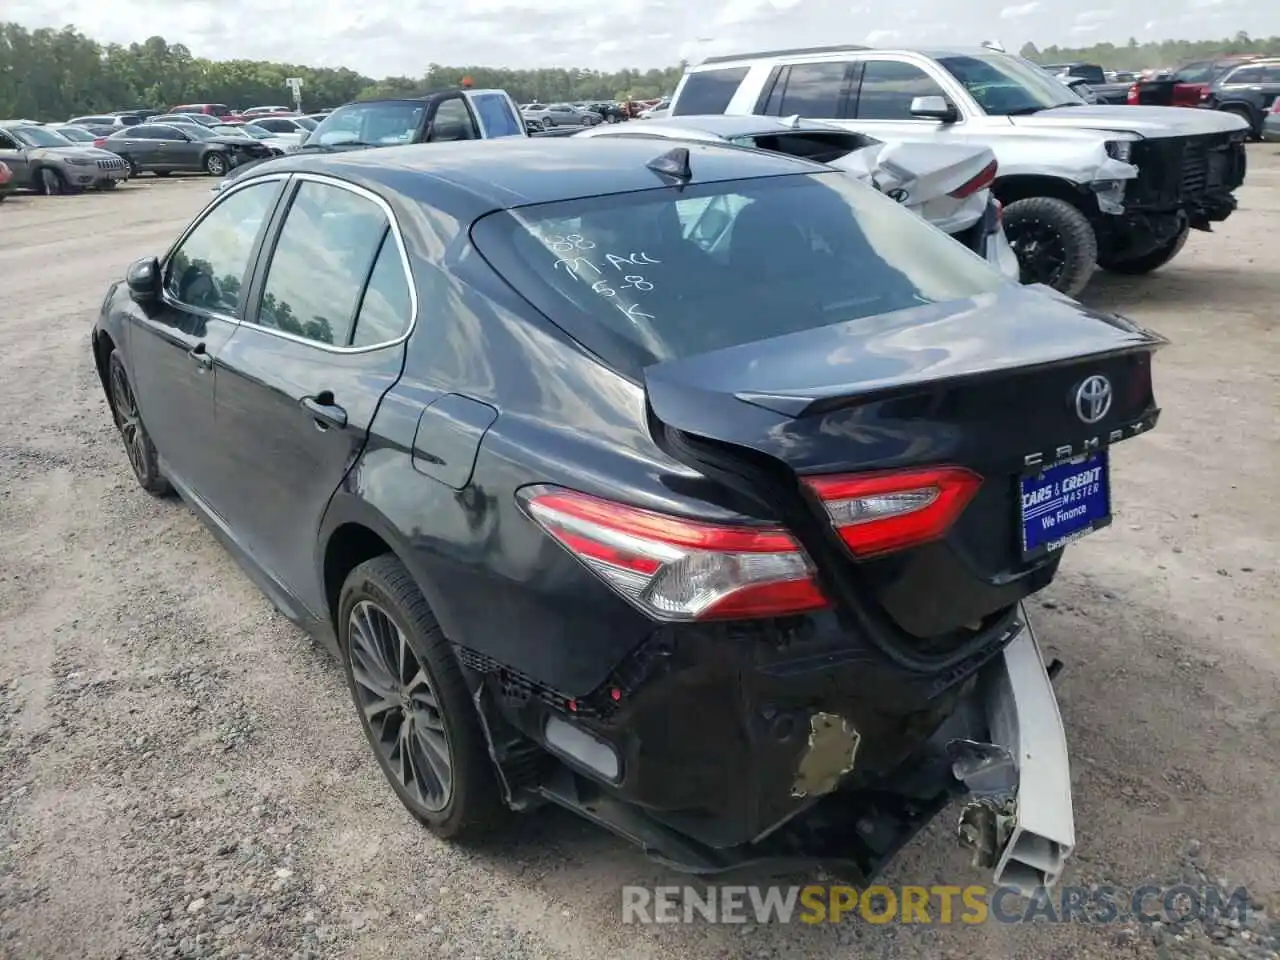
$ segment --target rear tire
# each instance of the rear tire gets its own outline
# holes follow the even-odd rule
[[[1009,204],[1004,210],[1004,224],[1006,235],[1019,260],[1021,283],[1026,284],[1043,283],[1071,297],[1077,297],[1087,284],[1097,263],[1098,251],[1096,233],[1085,214],[1066,201],[1051,197],[1032,197]]]
[[[457,659],[428,605],[405,566],[392,554],[384,554],[357,566],[345,580],[338,602],[338,635],[348,686],[363,730],[386,779],[405,808],[436,835],[448,839],[467,839],[490,831],[506,818],[485,736]]]
[[[1179,234],[1162,246],[1144,255],[1128,259],[1114,260],[1100,257],[1099,266],[1110,272],[1123,275],[1141,275],[1149,273],[1167,264],[1183,249],[1189,236],[1191,226],[1184,224]]]
[[[132,157],[126,156],[124,159],[128,165],[130,178],[136,177],[140,173],[137,163]]]

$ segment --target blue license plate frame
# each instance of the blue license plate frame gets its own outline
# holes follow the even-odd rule
[[[1018,482],[1018,526],[1024,560],[1036,560],[1112,523],[1110,463],[1107,449],[1103,448],[1022,473]]]

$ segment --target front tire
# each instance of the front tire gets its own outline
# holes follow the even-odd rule
[[[207,154],[204,163],[204,168],[207,173],[212,176],[219,177],[225,176],[229,168],[229,165],[225,157],[219,153],[212,152]]]
[[[40,193],[46,196],[63,195],[69,193],[70,189],[65,178],[58,170],[48,167],[42,167],[39,174]]]
[[[109,401],[114,421],[122,437],[126,454],[139,485],[147,492],[158,498],[171,494],[171,486],[159,471],[157,451],[142,422],[125,367],[118,350],[113,350],[108,361]]]
[[[487,744],[457,659],[429,607],[404,565],[387,553],[357,566],[346,579],[338,603],[338,630],[346,677],[362,728],[388,783],[407,810],[435,834],[445,839],[463,839],[487,832],[501,821],[504,811]]]
[[[1179,234],[1162,246],[1142,256],[1120,260],[1100,258],[1099,265],[1108,271],[1123,275],[1145,275],[1169,263],[1184,248],[1190,233],[1190,226],[1184,224]]]
[[[1032,197],[1009,204],[1004,210],[1004,226],[1007,237],[1019,259],[1021,283],[1026,284],[1042,283],[1071,297],[1077,297],[1087,284],[1093,272],[1098,256],[1097,238],[1091,223],[1081,211],[1066,201],[1051,197]]]

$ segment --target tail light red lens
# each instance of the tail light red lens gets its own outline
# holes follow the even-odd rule
[[[1137,83],[1133,83],[1128,89],[1126,97],[1127,104],[1132,105],[1138,105],[1140,102],[1139,87]]]
[[[801,613],[829,606],[815,581],[812,563],[795,539],[780,527],[757,528],[704,523],[635,508],[577,492],[545,488],[523,498],[527,512],[553,538],[627,600],[656,620],[675,621],[758,618]]]
[[[101,148],[105,146],[107,142],[107,138],[103,137],[101,137],[94,139],[93,144],[94,148]]]
[[[959,467],[942,467],[918,470],[894,471],[810,478],[804,482],[821,502],[840,537],[855,555],[864,558],[919,545],[942,537],[964,510],[983,482],[978,475]]]
[[[995,180],[998,168],[998,162],[994,159],[976,176],[948,194],[955,199],[965,199],[984,189],[988,188]]]
[[[1273,101],[1271,105],[1270,112],[1274,114],[1280,114],[1280,95],[1278,95]]]

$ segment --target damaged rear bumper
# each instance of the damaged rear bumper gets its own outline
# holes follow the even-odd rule
[[[1052,686],[1024,608],[1019,608],[995,653],[953,687],[912,700],[912,688],[893,685],[865,659],[843,664],[824,656],[771,673],[769,665],[733,674],[736,702],[713,699],[715,667],[701,676],[678,671],[650,695],[668,698],[661,708],[651,702],[613,723],[576,722],[554,715],[544,717],[547,751],[560,757],[522,787],[508,782],[509,796],[517,806],[520,792],[569,808],[643,847],[651,857],[678,871],[707,875],[747,869],[772,873],[819,867],[859,885],[872,880],[906,843],[955,799],[963,798],[959,841],[973,849],[976,863],[992,870],[996,881],[1024,888],[1056,883],[1075,842],[1065,738]],[[805,690],[810,707],[798,710],[793,698]]]

